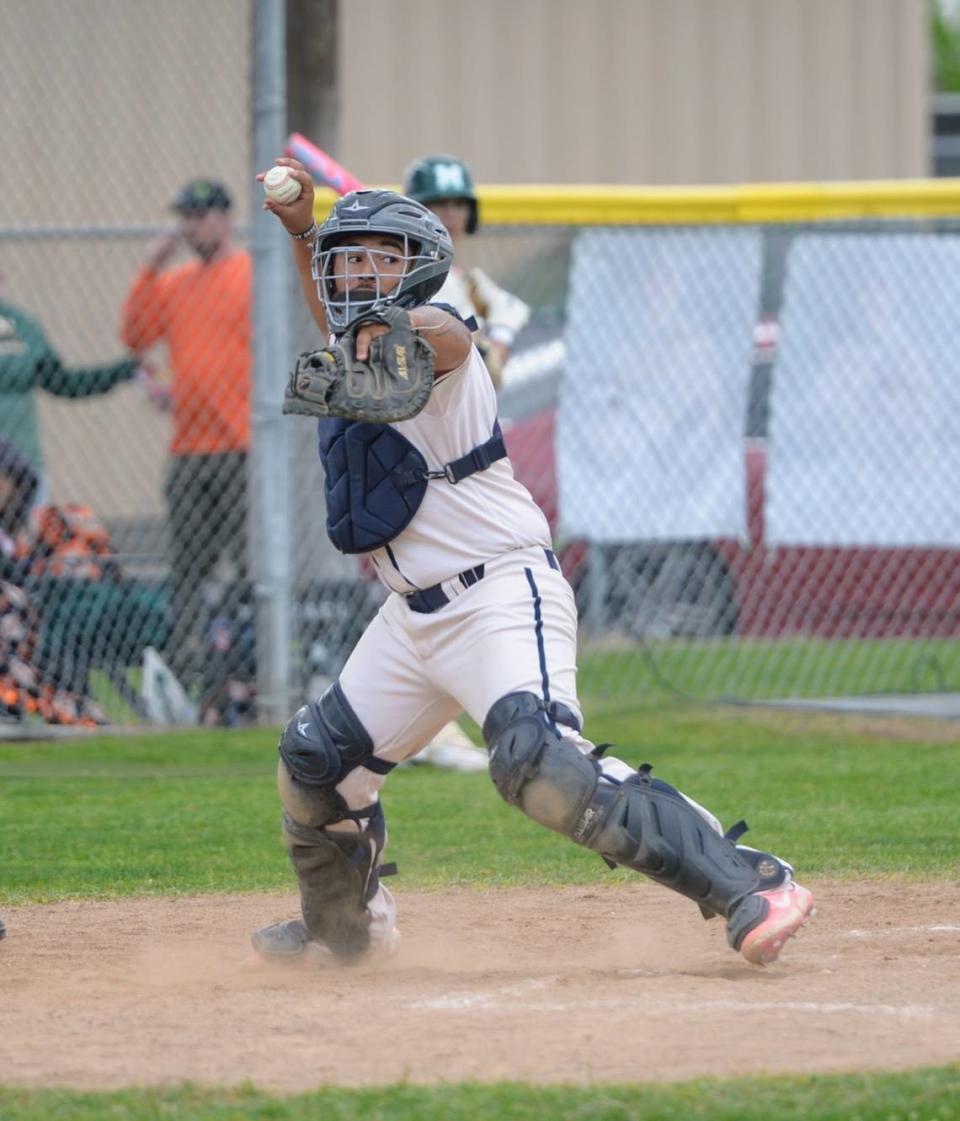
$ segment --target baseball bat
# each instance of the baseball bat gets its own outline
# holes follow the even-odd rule
[[[299,160],[319,184],[329,187],[342,197],[352,191],[364,189],[364,184],[333,158],[301,134],[293,132],[288,138],[284,151],[287,156]]]

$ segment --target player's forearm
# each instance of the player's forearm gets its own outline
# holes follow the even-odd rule
[[[265,185],[264,209],[274,214],[291,238],[293,256],[305,302],[325,339],[329,334],[327,318],[312,276],[312,259],[317,229],[314,212],[314,185],[310,174],[299,160],[281,156],[274,167],[257,175],[257,180]],[[282,171],[286,172],[286,182],[279,184],[273,181]],[[287,197],[287,188],[299,184],[299,191],[292,192],[292,197]]]
[[[293,251],[295,263],[305,301],[313,317],[325,339],[329,336],[329,329],[324,307],[317,291],[317,286],[312,274],[312,258],[314,242],[310,240],[293,240]]]
[[[436,307],[424,306],[415,308],[410,311],[410,320],[415,329],[432,347],[435,355],[434,364],[436,374],[441,375],[457,368],[467,360],[472,344],[472,336],[464,323]]]
[[[166,287],[160,274],[144,266],[136,276],[121,311],[120,336],[125,346],[138,353],[147,350],[162,338],[166,330],[165,313]]]
[[[38,381],[39,387],[56,396],[77,399],[106,393],[120,383],[131,379],[139,364],[138,358],[124,359],[114,363],[89,367],[65,368],[58,357],[52,351],[48,359],[40,366]]]

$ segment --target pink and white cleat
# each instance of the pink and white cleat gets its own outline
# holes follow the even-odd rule
[[[786,941],[795,934],[815,912],[813,893],[788,879],[782,886],[749,895],[739,904],[728,923],[728,938],[732,947],[739,950],[747,961],[760,965],[770,964],[777,959]]]

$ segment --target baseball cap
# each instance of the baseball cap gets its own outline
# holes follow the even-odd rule
[[[195,179],[186,183],[178,192],[172,204],[172,209],[182,214],[195,214],[214,209],[225,211],[231,208],[232,200],[227,188],[220,182],[209,179]]]

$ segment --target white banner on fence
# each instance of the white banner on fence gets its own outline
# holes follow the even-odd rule
[[[785,288],[780,350],[773,377],[766,492],[766,541],[775,545],[907,546],[960,545],[960,339],[957,328],[960,300],[960,240],[955,236],[861,235],[803,236],[790,251]]]
[[[754,230],[619,230],[583,231],[574,244],[566,334],[568,354],[561,391],[557,427],[557,452],[561,532],[599,542],[737,537],[745,535],[744,430],[753,327],[757,316],[761,250],[759,235]]]

